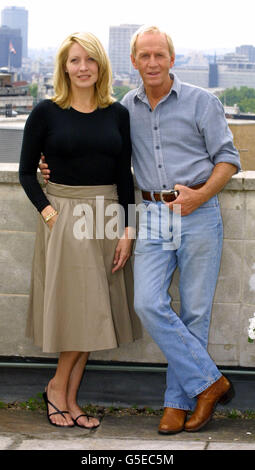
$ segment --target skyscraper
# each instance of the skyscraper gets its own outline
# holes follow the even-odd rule
[[[0,26],[0,67],[16,68],[20,68],[22,64],[22,40],[21,36],[20,29],[16,29],[10,28],[6,26]]]
[[[22,41],[22,57],[28,57],[28,11],[23,7],[10,6],[12,7],[5,7],[2,11],[1,19],[2,23],[2,26],[7,26],[13,29],[20,29],[21,33]]]
[[[113,73],[116,77],[116,74],[128,74],[128,75],[133,73],[133,69],[130,58],[130,41],[132,36],[135,32],[141,25],[123,24],[119,26],[111,26],[109,32],[109,55],[112,67]]]

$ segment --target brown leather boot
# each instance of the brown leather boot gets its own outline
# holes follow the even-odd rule
[[[184,428],[185,419],[186,419],[187,412],[186,410],[178,409],[168,407],[164,407],[164,412],[159,425],[158,432],[161,434],[173,434],[181,432]]]
[[[185,431],[194,432],[200,430],[203,426],[209,422],[211,418],[215,408],[218,402],[222,404],[226,404],[233,398],[234,394],[234,390],[232,385],[226,377],[223,376],[197,396],[197,404],[195,410],[190,419],[186,422],[185,427]]]

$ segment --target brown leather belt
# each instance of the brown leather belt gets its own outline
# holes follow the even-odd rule
[[[179,191],[175,190],[163,190],[159,192],[142,191],[142,196],[144,200],[153,201],[171,202],[175,200],[177,197],[179,193]],[[190,187],[190,189],[194,189],[195,190],[200,188],[204,186],[205,182]],[[152,197],[153,194],[154,200]]]

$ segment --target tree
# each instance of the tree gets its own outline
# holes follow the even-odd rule
[[[115,97],[117,101],[121,101],[121,100],[130,89],[128,86],[115,86],[113,87],[114,97]]]
[[[38,87],[37,83],[32,83],[29,87],[30,92],[31,96],[34,96],[32,97],[37,98],[38,88]]]
[[[235,104],[237,104],[241,112],[248,112],[255,113],[255,88],[248,88],[247,86],[243,86],[238,89],[234,87],[230,89],[226,89],[220,96],[219,98],[224,105],[228,106],[232,106]]]

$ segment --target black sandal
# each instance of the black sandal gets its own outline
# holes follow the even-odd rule
[[[95,429],[99,427],[100,426],[100,422],[98,425],[90,426],[92,427],[78,424],[78,420],[79,418],[84,416],[85,417],[89,420],[89,418],[93,418],[94,417],[84,414],[80,414],[79,416],[74,419],[75,418],[72,418],[74,422],[75,425],[81,428],[90,429]]]
[[[53,403],[49,401],[47,396],[47,392],[45,391],[43,394],[43,398],[45,402],[47,411],[47,417],[51,425],[59,427],[74,427],[74,424],[65,426],[54,423],[51,421],[50,416],[57,414],[61,414],[66,421],[66,417],[63,415],[70,412],[68,411],[60,411]],[[53,408],[57,411],[49,414],[48,404],[53,407]]]

